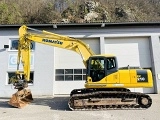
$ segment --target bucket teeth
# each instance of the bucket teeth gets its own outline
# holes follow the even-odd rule
[[[28,89],[23,89],[16,92],[16,93],[12,95],[12,97],[8,103],[9,104],[14,107],[21,108],[22,108],[33,101],[32,95],[30,90]]]

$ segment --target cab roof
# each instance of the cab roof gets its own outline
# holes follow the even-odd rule
[[[113,54],[99,54],[91,56],[94,57],[98,57],[96,56],[107,57],[117,57]]]

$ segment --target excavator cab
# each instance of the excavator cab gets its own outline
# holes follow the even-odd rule
[[[88,76],[90,76],[92,78],[92,82],[97,82],[101,80],[106,76],[111,74],[115,72],[117,72],[118,68],[117,65],[117,61],[115,56],[108,56],[110,57],[102,56],[92,56],[94,57],[90,57],[88,61],[88,67],[87,65],[88,69],[87,67],[88,72],[87,70]]]

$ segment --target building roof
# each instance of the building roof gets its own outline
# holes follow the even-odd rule
[[[160,26],[160,22],[132,22],[116,23],[105,23],[101,22],[103,23],[56,23],[40,24],[24,24],[30,27],[37,27],[35,28],[46,27],[59,28],[74,27],[114,27],[129,26]],[[18,28],[23,24],[0,24],[0,28]]]

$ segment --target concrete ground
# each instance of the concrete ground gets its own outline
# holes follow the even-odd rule
[[[21,109],[11,107],[7,102],[10,100],[6,98],[0,98],[0,120],[160,120],[160,94],[149,94],[152,98],[153,102],[152,106],[148,109],[144,110],[108,110],[102,111],[104,110],[98,111],[71,111],[68,107],[68,97],[40,97],[34,98],[34,102]]]

